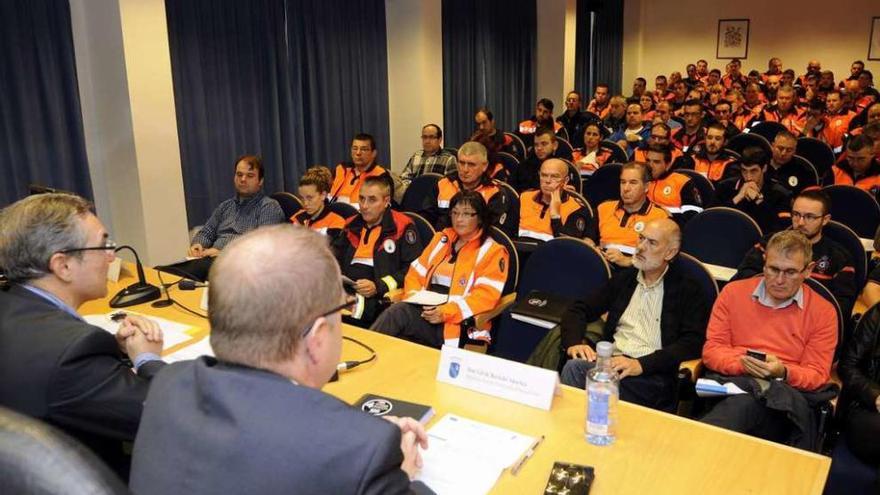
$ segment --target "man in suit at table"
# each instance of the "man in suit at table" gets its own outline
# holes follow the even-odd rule
[[[340,270],[322,235],[297,226],[264,227],[233,241],[216,260],[210,273],[210,341],[216,356],[172,364],[157,378],[146,401],[144,416],[134,450],[131,489],[140,495],[181,493],[196,494],[233,493],[403,493],[426,490],[424,484],[410,482],[421,462],[417,447],[427,447],[427,436],[421,424],[409,418],[386,421],[361,412],[320,390],[331,378],[340,359],[342,340],[341,310],[351,306],[342,288]]]
[[[164,365],[158,356],[162,349],[162,334],[155,322],[128,315],[115,336],[85,322],[75,310],[85,302],[105,297],[107,293],[107,272],[116,247],[85,199],[69,194],[43,194],[25,198],[0,211],[0,262],[9,283],[0,293],[0,405],[48,422],[83,442],[124,478],[131,458],[122,450],[122,441],[134,441],[150,380]]]

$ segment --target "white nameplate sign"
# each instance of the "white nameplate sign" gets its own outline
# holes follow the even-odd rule
[[[205,311],[208,311],[209,303],[209,291],[207,287],[206,287],[202,289],[202,295],[200,303],[200,308]]]
[[[437,373],[437,381],[446,383],[546,410],[550,410],[553,397],[559,382],[557,373],[553,371],[478,353],[468,351],[450,346],[443,346]]]
[[[115,283],[118,282],[121,273],[122,265],[122,259],[117,256],[109,266],[107,274],[107,279],[110,281]]]

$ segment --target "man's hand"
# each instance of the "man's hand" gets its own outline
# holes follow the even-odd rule
[[[615,249],[609,249],[603,252],[606,259],[610,262],[621,267],[628,267],[632,265],[632,258],[623,254],[619,250]]]
[[[595,361],[596,357],[596,353],[589,345],[585,344],[576,344],[578,345],[573,345],[567,348],[566,352],[569,357],[574,358],[584,359],[590,361]]]
[[[750,181],[743,184],[739,191],[733,199],[733,203],[737,204],[744,200],[750,201],[754,201],[761,195],[760,190],[755,182]]]
[[[161,329],[157,323],[144,317],[129,315],[123,322],[117,333],[117,341],[132,361],[140,354],[145,353],[161,354],[163,346],[163,337]]]
[[[203,252],[204,248],[201,244],[197,243],[190,246],[187,254],[191,257],[202,257],[204,256]]]
[[[560,191],[557,189],[552,192],[550,196],[549,210],[550,212],[551,218],[557,218],[561,216],[561,204],[562,204]]]
[[[621,379],[630,376],[638,376],[643,373],[643,369],[639,361],[628,357],[619,355],[611,358],[611,365],[618,373]]]
[[[202,251],[202,256],[205,257],[215,257],[219,255],[221,251],[219,250],[221,249],[213,248],[207,248]]]
[[[779,358],[770,354],[766,354],[767,361],[762,361],[747,355],[741,356],[741,362],[747,373],[758,378],[768,379],[777,378],[782,378],[785,374],[785,366]]]
[[[366,279],[358,279],[355,283],[354,288],[359,295],[366,297],[371,297],[377,294],[376,284],[373,281]]]
[[[438,324],[443,322],[443,316],[439,308],[439,307],[434,306],[432,307],[425,307],[421,313],[421,317],[430,323],[434,324]]]
[[[399,418],[391,416],[386,416],[385,419],[393,423],[399,427],[401,431],[401,448],[404,458],[400,468],[409,476],[410,480],[414,479],[423,464],[421,456],[418,450],[419,447],[426,449],[428,448],[428,439],[427,434],[422,424],[411,418]]]

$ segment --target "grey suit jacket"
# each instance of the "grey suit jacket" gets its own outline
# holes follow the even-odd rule
[[[130,486],[137,495],[184,493],[192,495],[234,493],[263,494],[392,494],[426,490],[421,483],[411,484],[401,468],[400,431],[395,425],[368,415],[319,390],[301,386],[271,372],[223,363],[203,356],[199,360],[176,363],[167,367],[152,384],[135,445]]]

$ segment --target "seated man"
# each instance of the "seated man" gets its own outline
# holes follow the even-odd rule
[[[672,118],[672,109],[669,101],[664,100],[656,103],[655,114],[653,121],[653,125],[662,124],[660,123],[667,125],[670,129],[674,130],[682,127],[682,124]]]
[[[444,344],[458,347],[463,327],[467,331],[466,338],[490,342],[490,326],[477,327],[472,317],[493,309],[498,304],[507,279],[510,255],[505,247],[494,240],[488,227],[491,214],[481,195],[474,191],[461,191],[451,199],[452,226],[437,233],[417,260],[413,261],[407,273],[404,288],[405,294],[427,290],[447,295],[447,303],[437,306],[421,306],[399,301],[383,313],[372,326],[372,330],[440,349]]]
[[[445,177],[438,182],[433,196],[437,198],[436,205],[422,213],[438,231],[450,226],[449,209],[450,200],[458,192],[464,190],[474,190],[482,195],[492,213],[491,224],[503,230],[509,237],[515,237],[518,226],[518,205],[510,194],[488,176],[488,158],[486,148],[480,143],[471,141],[464,144],[459,150],[457,165],[458,172]]]
[[[793,159],[796,151],[797,139],[793,134],[787,131],[781,130],[775,137],[771,145],[771,159],[766,176],[773,179],[794,194],[811,185],[815,180],[815,175],[813,171],[801,166]]]
[[[776,93],[776,103],[765,107],[759,120],[777,122],[783,125],[793,136],[800,136],[804,131],[807,116],[805,111],[797,106],[797,96],[794,88],[790,86],[781,86]]]
[[[428,448],[424,427],[412,419],[374,418],[321,391],[336,370],[342,350],[341,310],[350,307],[341,287],[339,268],[321,236],[302,227],[274,226],[253,232],[233,242],[216,261],[210,275],[210,342],[216,356],[177,363],[159,376],[148,396],[135,448],[130,488],[140,495],[242,493],[407,493],[411,490],[426,491],[421,483],[410,483],[421,463],[417,447]]]
[[[842,94],[839,90],[833,89],[827,93],[825,100],[825,110],[824,114],[815,125],[805,124],[805,136],[819,139],[827,144],[837,153],[841,151],[850,121],[855,117],[855,113],[850,111],[844,107]]]
[[[528,190],[538,188],[539,184],[538,174],[543,161],[551,157],[555,157],[558,146],[558,141],[555,134],[551,129],[543,128],[534,135],[534,141],[533,152],[524,160],[519,164],[513,172],[508,182],[518,193]]]
[[[585,125],[593,121],[596,117],[590,115],[589,113],[582,111],[582,102],[580,93],[576,91],[570,91],[565,99],[566,110],[555,120],[565,128],[569,137],[572,147],[577,148],[583,146],[583,135]]]
[[[690,149],[696,145],[704,142],[705,138],[705,130],[703,126],[704,110],[701,102],[696,99],[688,99],[683,106],[683,112],[684,126],[672,132],[671,137],[671,141],[673,145],[684,153],[687,153]]]
[[[632,256],[635,252],[639,234],[650,220],[669,217],[667,211],[647,200],[648,185],[652,179],[650,169],[644,164],[637,162],[630,162],[622,166],[620,181],[620,200],[611,200],[601,203],[596,210],[596,221],[589,224],[587,243],[601,246],[603,255],[613,267],[628,267],[632,265]]]
[[[677,372],[681,362],[699,357],[709,313],[709,303],[697,282],[689,278],[674,260],[679,251],[681,234],[676,223],[668,219],[656,219],[647,223],[641,233],[631,268],[617,271],[606,286],[570,307],[561,321],[562,347],[569,358],[577,358],[567,362],[562,372],[562,383],[584,389],[586,373],[595,363],[595,342],[584,343],[584,330],[588,322],[595,320],[607,312],[602,339],[614,343],[615,355],[611,364],[620,374],[620,399],[646,406],[671,411],[675,406],[674,400],[677,383]]]
[[[612,97],[609,101],[608,114],[602,119],[602,123],[611,135],[626,126],[626,109],[627,105],[626,100],[622,95],[617,95]]]
[[[610,100],[610,90],[608,85],[604,83],[600,83],[595,86],[594,98],[588,103],[587,111],[597,115],[600,119],[604,119],[608,114],[610,110],[609,102]]]
[[[764,233],[774,233],[790,226],[790,191],[780,185],[774,180],[766,177],[769,155],[760,147],[748,147],[743,150],[739,165],[738,176],[729,178],[716,184],[716,201],[718,205],[738,209],[752,218]],[[758,266],[756,273],[761,270]]]
[[[195,257],[215,256],[234,238],[260,226],[281,223],[286,219],[278,202],[262,193],[264,178],[264,171],[261,157],[246,154],[236,160],[234,183],[236,191],[236,196],[221,203],[214,211],[206,223],[194,237],[188,252],[188,256]]]
[[[646,154],[647,164],[650,169],[653,180],[649,183],[647,197],[652,203],[662,207],[675,219],[681,224],[685,223],[691,217],[702,211],[702,199],[693,181],[689,176],[672,170],[672,156],[671,147],[667,146],[651,145]]]
[[[647,150],[653,145],[657,145],[665,147],[669,147],[671,142],[670,137],[671,129],[667,124],[655,122],[651,127],[650,133],[647,141],[647,145],[643,148],[638,148],[634,150],[633,161],[647,163]],[[681,162],[679,160],[684,154],[678,149],[672,146],[671,151],[671,157],[674,168],[678,168]]]
[[[850,337],[837,368],[843,384],[842,400],[838,402],[838,418],[842,419],[844,432],[849,449],[863,461],[877,467],[880,463],[880,443],[876,442],[877,435],[880,431],[880,370],[876,365],[876,357],[880,352],[880,322],[877,317],[877,313],[867,313],[860,322],[859,333]]]
[[[831,220],[830,209],[831,203],[827,195],[819,190],[806,190],[796,196],[791,206],[791,230],[797,230],[810,241],[814,265],[809,275],[824,284],[836,298],[844,315],[850,315],[857,295],[854,264],[850,253],[837,242],[823,235],[823,228]],[[736,280],[753,277],[762,271],[766,257],[766,246],[771,234],[768,234],[746,254],[732,280]]]
[[[626,110],[626,125],[620,128],[607,139],[616,143],[626,151],[628,158],[632,158],[635,149],[646,146],[651,130],[650,122],[643,121],[642,107],[638,101],[627,105]]]
[[[407,215],[390,209],[392,189],[387,176],[368,177],[360,189],[359,214],[348,219],[341,233],[331,243],[343,274],[354,282],[346,287],[355,294],[356,302],[349,316],[344,317],[347,322],[364,327],[369,326],[380,312],[382,299],[386,293],[401,286],[409,264],[417,258],[423,246],[415,226]]]
[[[737,176],[736,157],[724,148],[727,140],[724,127],[719,123],[715,123],[708,126],[704,143],[694,146],[691,151],[691,155],[694,165],[694,170],[705,176],[715,185],[722,180]]]
[[[512,138],[504,134],[503,131],[497,128],[493,113],[487,108],[484,107],[477,110],[474,121],[477,127],[469,140],[478,142],[484,145],[490,153],[505,152],[510,152],[514,154],[518,154],[512,147]]]
[[[354,136],[351,147],[351,162],[344,162],[337,165],[334,175],[334,181],[331,187],[330,195],[330,202],[343,202],[358,208],[359,202],[359,191],[367,178],[389,175],[385,169],[375,163],[377,151],[373,135],[361,133]]]
[[[715,119],[724,131],[724,135],[725,139],[729,139],[741,133],[740,129],[736,124],[736,117],[734,114],[734,103],[730,101],[731,99],[735,101],[736,97],[734,93],[732,98],[725,94],[725,99],[715,102],[713,115]]]
[[[567,164],[559,159],[552,158],[542,162],[540,176],[540,189],[523,192],[520,196],[520,212],[519,237],[529,240],[547,241],[560,236],[583,238],[591,217],[589,207],[576,197],[567,193],[565,189],[569,182],[569,169]]]
[[[0,293],[0,405],[47,422],[81,441],[123,477],[127,476],[129,459],[123,450],[123,442],[134,441],[150,381],[165,364],[159,358],[163,343],[161,330],[154,322],[138,316],[126,316],[115,336],[84,321],[75,311],[81,304],[107,296],[107,271],[114,258],[116,246],[86,200],[69,194],[43,194],[26,197],[0,211],[0,259],[9,287]]]
[[[880,200],[880,162],[874,154],[874,140],[865,134],[861,134],[852,138],[846,145],[847,151],[845,159],[838,161],[831,169],[829,175],[833,177],[833,185],[848,185],[857,187],[866,191],[876,198]],[[830,177],[826,177],[826,183],[831,184]]]
[[[553,116],[554,105],[551,99],[545,98],[541,98],[536,104],[535,113],[529,118],[519,123],[518,128],[518,133],[525,138],[530,138],[540,129],[545,128],[550,129],[554,132],[558,132],[563,126],[558,122],[554,121]]]
[[[730,377],[749,393],[722,398],[701,420],[706,423],[771,440],[794,443],[802,447],[811,447],[816,433],[805,427],[814,413],[808,403],[832,398],[834,394],[803,394],[818,391],[829,382],[831,366],[838,335],[838,316],[832,304],[803,284],[814,264],[810,240],[796,230],[787,230],[776,234],[769,240],[762,276],[733,282],[726,285],[716,301],[708,325],[702,359],[708,370]],[[758,358],[749,354],[750,350],[762,353]],[[795,430],[793,420],[799,422],[800,431]]]
[[[414,153],[407,163],[401,175],[401,179],[404,185],[408,186],[415,177],[428,173],[434,173],[442,175],[446,175],[455,171],[456,159],[454,155],[442,147],[443,137],[441,128],[435,124],[427,124],[421,130],[422,149]]]

